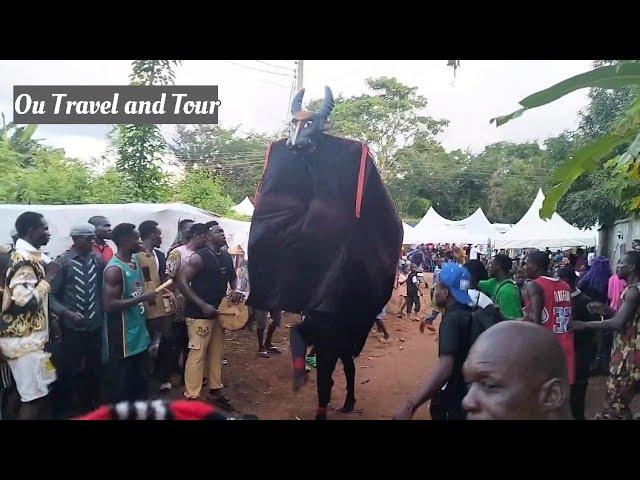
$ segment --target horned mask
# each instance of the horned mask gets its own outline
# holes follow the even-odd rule
[[[331,125],[327,120],[334,107],[335,102],[330,88],[325,86],[325,95],[323,103],[318,112],[314,112],[302,110],[302,103],[305,90],[300,90],[293,99],[291,107],[292,119],[290,127],[290,134],[286,145],[291,149],[297,151],[312,149],[316,145],[323,131],[327,130]]]

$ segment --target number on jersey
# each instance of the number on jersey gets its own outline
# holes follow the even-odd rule
[[[568,324],[571,319],[572,309],[571,307],[554,307],[553,311],[555,319],[555,324],[553,327],[553,332],[557,334],[566,333],[568,330]]]

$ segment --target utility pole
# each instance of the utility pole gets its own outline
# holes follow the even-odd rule
[[[297,80],[297,91],[300,91],[303,87],[303,60],[298,60],[297,63],[297,76],[296,74]]]

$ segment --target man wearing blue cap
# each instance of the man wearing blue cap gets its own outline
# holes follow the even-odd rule
[[[468,292],[471,277],[469,271],[458,263],[446,263],[443,267],[435,288],[434,299],[436,306],[445,309],[439,332],[439,360],[436,367],[419,392],[411,397],[393,418],[403,420],[411,419],[415,412],[421,405],[431,399],[430,413],[433,420],[462,420],[467,418],[461,402],[468,391],[461,370],[471,346],[471,299]]]

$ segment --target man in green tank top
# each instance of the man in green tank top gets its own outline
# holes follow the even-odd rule
[[[108,403],[148,399],[148,349],[150,342],[150,337],[147,329],[144,303],[155,298],[155,292],[144,293],[142,272],[133,255],[142,249],[140,237],[134,224],[124,223],[113,228],[112,239],[116,243],[118,253],[110,260],[104,271],[103,299],[105,315],[105,334],[106,345],[104,350],[108,357],[106,394]]]

